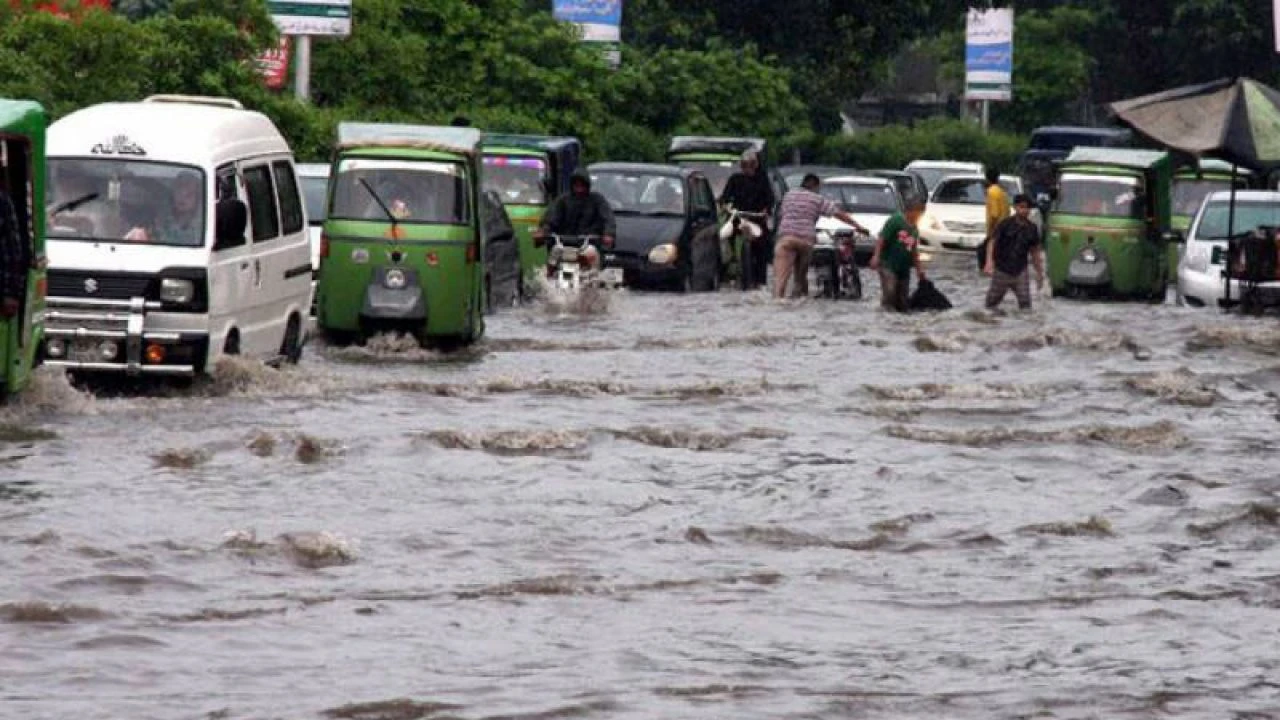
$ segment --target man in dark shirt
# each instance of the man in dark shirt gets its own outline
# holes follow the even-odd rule
[[[997,309],[1009,290],[1013,290],[1021,310],[1031,310],[1031,296],[1028,269],[1029,262],[1033,264],[1037,275],[1037,288],[1043,287],[1045,276],[1043,250],[1039,230],[1029,217],[1032,204],[1028,195],[1018,195],[1014,202],[1015,214],[999,223],[995,229],[987,250],[987,257],[984,272],[993,278],[986,299],[986,308]]]
[[[21,305],[20,299],[25,291],[26,276],[30,266],[23,247],[15,209],[7,193],[0,186],[0,318],[12,318],[19,312]]]
[[[767,173],[761,170],[759,156],[754,151],[749,151],[742,156],[741,170],[730,177],[720,197],[721,205],[730,206],[742,212],[772,214],[777,199]],[[751,244],[755,254],[753,266],[756,271],[755,284],[761,285],[765,282],[770,249],[769,222],[766,220],[760,223],[766,234]]]
[[[611,247],[616,232],[614,215],[609,201],[600,193],[592,191],[590,176],[580,169],[571,176],[571,192],[560,197],[548,209],[534,235],[535,243],[539,246],[545,243],[548,234],[567,235],[592,235],[601,237],[604,247]]]

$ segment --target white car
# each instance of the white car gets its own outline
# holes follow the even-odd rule
[[[889,218],[903,209],[903,202],[896,185],[892,179],[867,176],[834,176],[822,182],[820,193],[831,199],[845,212],[849,213],[861,225],[871,233],[871,237],[860,239],[856,247],[857,256],[860,261],[869,258],[874,251],[875,239]],[[818,225],[820,236],[824,233],[829,237],[852,231],[852,227],[835,218],[821,218]]]
[[[1204,200],[1189,229],[1184,252],[1178,267],[1178,294],[1181,301],[1195,307],[1217,307],[1218,301],[1224,298],[1225,284],[1223,274],[1226,265],[1227,239],[1231,200],[1231,192],[1218,190]],[[1231,233],[1236,236],[1264,227],[1280,227],[1280,192],[1268,191],[1237,191],[1234,218]],[[1280,282],[1261,283],[1259,287],[1266,301],[1273,302],[1280,299]],[[1240,283],[1232,280],[1231,296],[1234,300],[1241,297]]]
[[[933,192],[919,224],[919,228],[922,244],[928,248],[965,251],[974,250],[984,243],[986,235],[986,203],[987,183],[982,175],[959,175],[945,178]],[[1011,200],[1021,192],[1021,183],[1016,177],[1002,176],[999,183]],[[1042,222],[1039,210],[1033,207],[1030,219],[1040,227]]]
[[[185,377],[211,372],[220,356],[239,354],[269,360],[297,361],[302,351],[311,275],[304,208],[290,148],[271,120],[231,99],[155,95],[142,102],[101,104],[74,112],[51,125],[48,132],[48,291],[45,338],[40,351],[46,364],[74,372]]]
[[[929,192],[932,193],[937,186],[943,179],[955,175],[984,175],[985,169],[982,163],[949,161],[917,160],[908,164],[903,170],[914,172],[923,179]]]
[[[296,165],[308,220],[308,234],[310,243],[313,274],[313,298],[316,277],[318,277],[323,229],[327,217],[328,203],[328,191],[330,168],[329,164],[310,163]]]

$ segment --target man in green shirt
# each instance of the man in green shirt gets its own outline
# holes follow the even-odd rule
[[[925,280],[925,273],[919,259],[919,237],[917,224],[924,210],[924,201],[913,197],[907,201],[904,212],[895,214],[886,222],[881,231],[870,264],[871,269],[879,271],[882,294],[881,304],[884,309],[899,312],[906,312],[909,308],[910,274],[913,268],[919,281]]]

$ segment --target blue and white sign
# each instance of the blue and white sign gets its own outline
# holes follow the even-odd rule
[[[607,56],[613,65],[617,65],[620,60],[620,54],[622,7],[623,0],[553,0],[553,15],[556,19],[575,24],[580,29],[584,41],[603,44]]]
[[[966,30],[966,84],[965,95],[967,100],[1011,101],[1012,97],[1013,44],[1014,17],[1012,8],[995,9],[969,9]]]

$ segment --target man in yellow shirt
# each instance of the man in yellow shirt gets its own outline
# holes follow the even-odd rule
[[[989,166],[986,171],[987,190],[986,195],[986,236],[983,243],[978,249],[977,260],[980,272],[984,270],[986,265],[988,244],[992,241],[997,226],[1011,214],[1010,199],[999,183],[1000,174],[998,169]]]

